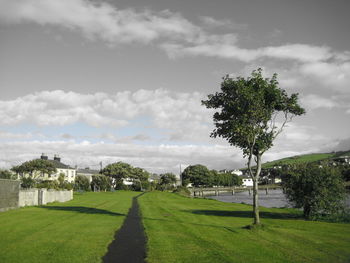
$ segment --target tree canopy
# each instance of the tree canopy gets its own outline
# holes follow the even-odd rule
[[[212,137],[220,137],[224,138],[233,146],[240,148],[243,152],[244,157],[248,157],[248,169],[254,183],[253,195],[254,219],[254,224],[260,224],[258,205],[258,195],[257,190],[258,179],[261,169],[261,158],[264,153],[273,146],[273,142],[287,122],[291,121],[294,116],[302,115],[306,112],[298,103],[298,94],[291,94],[289,97],[285,90],[280,88],[277,79],[277,74],[274,74],[271,79],[262,77],[262,68],[254,71],[247,79],[242,77],[232,78],[228,75],[223,78],[221,85],[221,92],[208,95],[208,100],[203,100],[202,104],[208,108],[218,109],[213,116],[215,128],[211,134]],[[253,158],[256,164],[256,168],[254,173],[251,166]]]
[[[33,159],[35,160],[28,161],[18,166],[13,167],[12,170],[17,173],[27,173],[31,176],[33,177],[34,176],[34,172],[39,172],[43,174],[47,174],[50,175],[57,172],[56,168],[50,161],[42,159]]]
[[[289,201],[293,203],[296,208],[303,208],[304,216],[309,219],[314,219],[325,214],[336,214],[344,208],[345,191],[345,187],[341,172],[339,168],[323,164],[324,165],[312,164],[301,164],[290,169],[283,174],[283,185],[285,189],[286,195]]]
[[[197,187],[199,186],[210,185],[211,183],[211,172],[206,166],[199,164],[196,165],[191,165],[186,168],[182,173],[182,182],[184,186],[187,186],[190,182],[193,186]]]

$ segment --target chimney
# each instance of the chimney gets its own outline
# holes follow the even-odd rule
[[[41,158],[43,160],[48,160],[48,156],[44,153],[42,153]]]
[[[61,159],[58,154],[55,154],[54,156],[54,160],[60,162],[61,160]]]

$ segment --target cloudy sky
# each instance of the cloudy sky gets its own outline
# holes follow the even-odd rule
[[[230,169],[243,167],[245,162],[240,151],[230,146],[222,139],[213,139],[208,136],[213,128],[211,111],[204,108],[199,102],[209,94],[219,90],[222,77],[227,74],[234,76],[248,76],[252,70],[262,66],[267,77],[276,72],[281,86],[289,93],[298,92],[307,114],[293,120],[279,137],[274,146],[264,157],[265,161],[298,154],[350,149],[350,49],[349,18],[350,2],[346,0],[327,1],[317,0],[300,1],[278,0],[194,0],[182,1],[160,0],[59,0],[0,0],[0,168],[7,168],[38,156],[43,152],[49,155],[60,154],[64,163],[97,169],[101,160],[104,165],[120,160],[159,173],[169,171],[178,172],[180,164],[204,164],[213,169]]]

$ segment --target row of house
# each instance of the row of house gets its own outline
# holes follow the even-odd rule
[[[100,173],[100,171],[91,169],[87,167],[83,168],[72,167],[68,165],[61,162],[59,155],[54,155],[53,159],[49,159],[47,154],[42,153],[39,159],[45,160],[51,163],[56,168],[57,172],[53,174],[48,174],[42,173],[38,171],[33,172],[32,177],[36,179],[52,181],[58,179],[60,175],[64,175],[64,180],[70,183],[75,181],[76,176],[84,176],[88,179],[91,184],[92,180],[92,177]],[[122,180],[124,185],[131,185],[135,182],[132,179],[126,178]],[[152,174],[149,179],[151,182],[159,180],[159,176]],[[29,177],[29,174],[19,174],[19,176],[25,177]]]

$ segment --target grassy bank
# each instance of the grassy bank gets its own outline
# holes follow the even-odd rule
[[[144,224],[148,238],[148,255],[147,259],[149,263],[162,262],[279,262],[350,262],[350,225],[333,223],[304,221],[294,209],[261,209],[262,222],[267,226],[260,231],[243,229],[243,227],[251,223],[251,207],[247,205],[223,203],[215,200],[197,199],[192,199],[169,193],[152,192],[146,194],[139,198]]]
[[[74,200],[64,203],[53,203],[46,206],[38,207],[27,207],[0,213],[0,262],[94,262],[100,262],[101,257],[107,252],[108,244],[113,240],[115,231],[121,226],[131,205],[132,197],[140,194],[136,192],[122,192],[88,193],[75,195]]]

